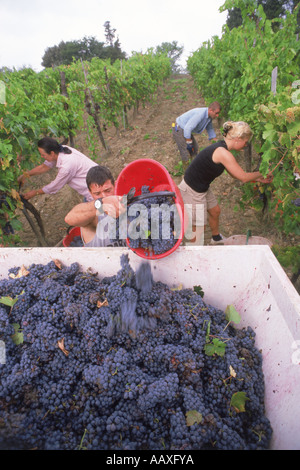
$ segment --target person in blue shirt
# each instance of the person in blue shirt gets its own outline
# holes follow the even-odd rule
[[[173,137],[178,147],[182,161],[187,161],[198,154],[198,144],[193,134],[200,134],[206,130],[208,134],[208,139],[211,140],[215,138],[216,134],[213,127],[212,122],[214,118],[218,117],[221,110],[221,106],[216,100],[207,107],[199,108],[194,108],[177,117],[175,126],[173,128]]]

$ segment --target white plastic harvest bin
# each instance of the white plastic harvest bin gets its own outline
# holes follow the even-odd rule
[[[266,392],[266,413],[271,422],[273,429],[272,449],[283,450],[300,450],[300,297],[268,246],[221,246],[179,247],[173,254],[160,260],[150,261],[154,280],[160,280],[171,286],[192,287],[200,284],[204,292],[204,301],[223,310],[232,303],[243,318],[238,327],[250,326],[256,331],[256,346],[262,350]],[[125,252],[129,254],[131,266],[136,269],[143,260],[126,248],[0,248],[0,279],[7,278],[9,267],[50,262],[51,259],[57,259],[67,265],[77,261],[84,270],[90,268],[101,277],[114,275],[120,268],[120,255]]]

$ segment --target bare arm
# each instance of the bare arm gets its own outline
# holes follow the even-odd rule
[[[81,203],[75,206],[65,217],[65,221],[68,225],[73,226],[85,227],[89,225],[96,227],[98,219],[97,217],[96,210],[94,206],[94,201],[89,201],[91,202]]]
[[[22,195],[26,200],[28,200],[38,195],[44,194],[44,191],[41,189],[36,189],[38,190],[33,190],[29,191],[26,193]]]
[[[19,177],[18,178],[18,183],[22,186],[24,183],[26,178],[28,178],[35,175],[40,175],[49,171],[51,167],[48,166],[44,164],[42,164],[24,173]],[[28,200],[38,195],[43,194],[44,194],[44,192],[41,188],[37,190],[33,190],[26,192],[28,193],[23,194],[23,197]]]
[[[238,163],[232,153],[221,147],[216,149],[214,153],[212,158],[215,163],[222,163],[226,169],[229,174],[234,178],[239,180],[244,183],[252,181],[258,181],[268,183],[272,180],[271,176],[266,178],[265,179],[259,171],[251,172],[245,172],[242,168]]]
[[[43,163],[43,164],[40,165],[34,168],[28,172],[29,176],[39,175],[44,173],[50,170],[52,168],[47,165]]]
[[[93,226],[96,228],[98,221],[96,210],[94,205],[94,201],[85,203],[81,203],[77,205],[67,214],[65,218],[65,222],[70,225],[75,226],[84,227],[89,226]],[[120,203],[121,197],[119,196],[109,196],[102,199],[104,212],[110,216],[116,218],[127,209]]]
[[[23,184],[26,178],[31,177],[29,176],[39,175],[45,173],[50,170],[51,167],[48,166],[44,164],[42,164],[26,172],[19,177],[18,178],[18,182],[21,184]]]

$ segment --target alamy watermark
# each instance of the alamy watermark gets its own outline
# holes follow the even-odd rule
[[[6,363],[6,349],[5,344],[1,339],[0,341],[0,365]]]
[[[300,340],[297,340],[293,342],[291,347],[294,351],[292,354],[292,363],[295,365],[300,365]]]
[[[4,82],[2,81],[0,81],[0,104],[5,104],[6,102],[6,86]]]
[[[300,80],[297,80],[292,83],[292,88],[296,88],[296,91],[293,92],[291,96],[292,98],[292,102],[297,105],[300,104]]]
[[[96,230],[96,234],[99,239],[112,239],[126,240],[128,237],[134,240],[141,239],[162,240],[166,240],[170,239],[170,230],[172,230],[175,239],[178,239],[184,235],[185,241],[192,241],[195,237],[199,227],[203,237],[203,245],[204,243],[204,204],[185,204],[182,210],[184,217],[181,218],[176,204],[152,204],[150,207],[141,203],[134,203],[117,219],[111,216],[104,216],[100,218]],[[195,226],[198,228],[195,232]]]

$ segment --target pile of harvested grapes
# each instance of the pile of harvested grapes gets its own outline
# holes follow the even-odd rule
[[[162,283],[153,280],[149,263],[143,262],[135,273],[130,265],[128,255],[123,254],[120,269],[113,277],[102,277],[94,273],[82,271],[76,262],[67,267],[54,260],[45,265],[34,264],[26,268],[15,267],[10,270],[8,278],[0,281],[0,340],[5,346],[5,360],[0,365],[0,448],[35,449],[162,450],[237,449],[269,449],[272,430],[264,411],[264,381],[261,355],[255,346],[254,332],[250,328],[238,330],[223,312],[205,303],[198,289],[173,289]]]

